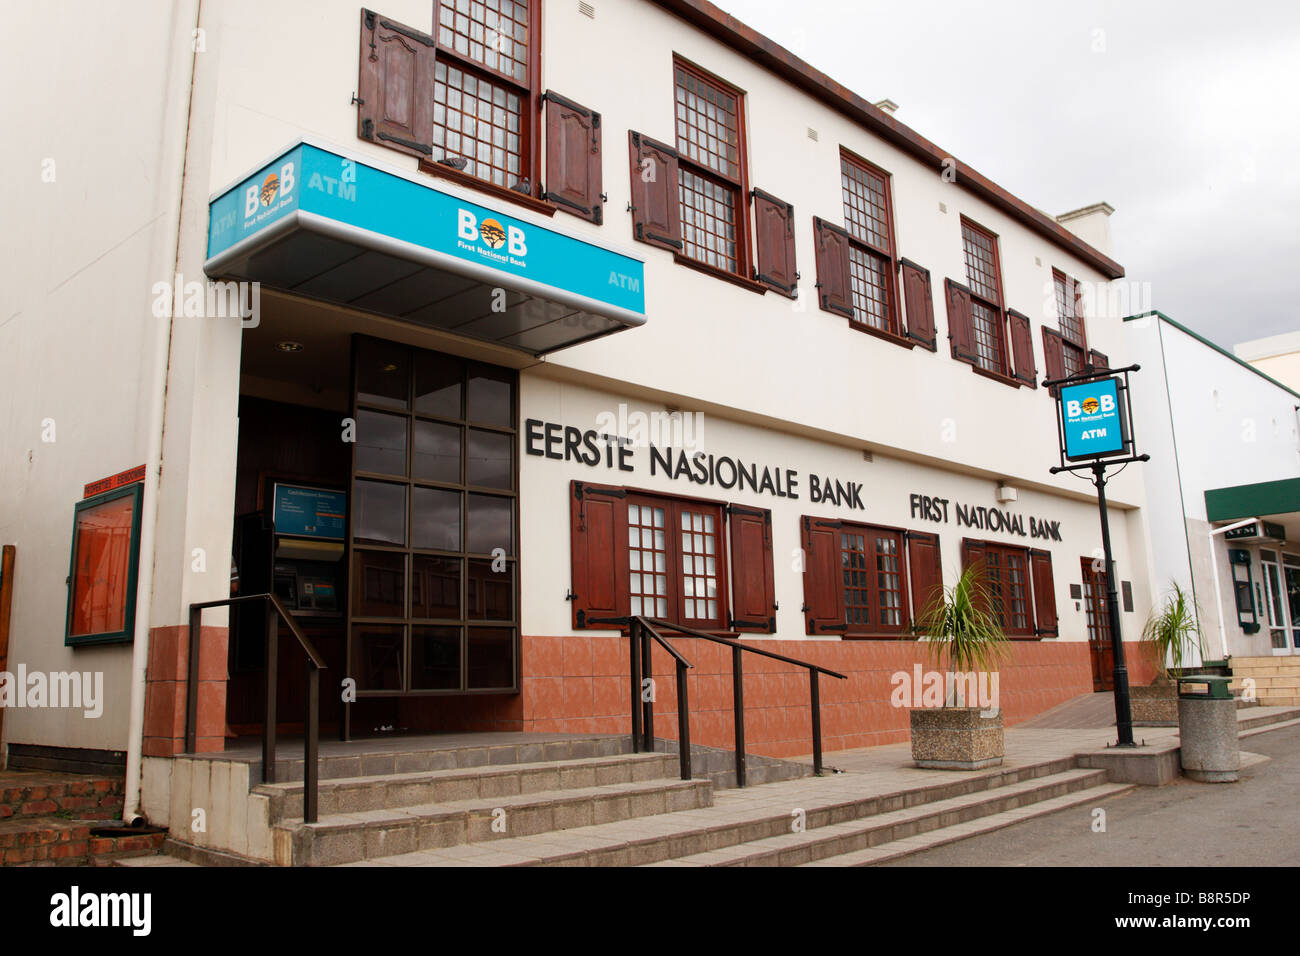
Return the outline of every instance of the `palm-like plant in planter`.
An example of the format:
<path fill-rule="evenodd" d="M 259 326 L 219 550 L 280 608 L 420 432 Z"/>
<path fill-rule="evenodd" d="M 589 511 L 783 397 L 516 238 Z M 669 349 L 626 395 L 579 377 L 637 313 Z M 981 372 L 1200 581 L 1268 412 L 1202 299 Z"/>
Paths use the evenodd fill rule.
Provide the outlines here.
<path fill-rule="evenodd" d="M 943 708 L 918 708 L 910 710 L 912 754 L 918 766 L 942 769 L 975 769 L 1000 764 L 1004 755 L 1002 715 L 994 700 L 988 710 L 975 706 L 960 706 L 956 691 L 962 674 L 968 690 L 978 686 L 981 675 L 991 689 L 996 668 L 1009 652 L 1010 644 L 992 609 L 994 600 L 987 583 L 986 567 L 982 561 L 964 568 L 953 587 L 937 590 L 915 625 L 920 636 L 926 637 L 931 659 L 940 666 L 946 657 L 948 674 L 954 675 L 945 689 Z"/>
<path fill-rule="evenodd" d="M 1144 627 L 1141 639 L 1154 665 L 1158 680 L 1168 681 L 1170 669 L 1181 670 L 1191 651 L 1194 647 L 1204 654 L 1197 618 L 1195 602 L 1183 591 L 1177 581 L 1171 581 L 1172 586 L 1162 606 L 1153 612 Z"/>
<path fill-rule="evenodd" d="M 1194 647 L 1198 649 L 1203 660 L 1205 655 L 1198 624 L 1196 604 L 1176 581 L 1171 581 L 1171 588 L 1161 606 L 1153 610 L 1142 631 L 1141 644 L 1153 664 L 1156 676 L 1149 686 L 1134 686 L 1130 691 L 1133 722 L 1144 725 L 1173 725 L 1177 723 L 1177 698 L 1175 689 L 1169 678 L 1170 670 L 1182 671 Z"/>

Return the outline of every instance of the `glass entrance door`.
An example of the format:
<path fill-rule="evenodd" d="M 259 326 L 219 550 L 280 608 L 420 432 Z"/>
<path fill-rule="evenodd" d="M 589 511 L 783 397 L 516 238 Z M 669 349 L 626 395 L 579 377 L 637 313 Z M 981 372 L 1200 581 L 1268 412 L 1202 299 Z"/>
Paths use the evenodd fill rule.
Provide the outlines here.
<path fill-rule="evenodd" d="M 1265 590 L 1265 601 L 1272 654 L 1276 656 L 1292 654 L 1293 648 L 1292 627 L 1300 613 L 1300 609 L 1288 593 L 1297 570 L 1288 567 L 1284 570 L 1278 563 L 1277 553 L 1267 550 L 1261 550 L 1260 554 Z"/>
<path fill-rule="evenodd" d="M 1283 579 L 1290 622 L 1289 630 L 1290 642 L 1289 650 L 1291 654 L 1300 654 L 1300 556 L 1285 554 L 1283 558 Z"/>

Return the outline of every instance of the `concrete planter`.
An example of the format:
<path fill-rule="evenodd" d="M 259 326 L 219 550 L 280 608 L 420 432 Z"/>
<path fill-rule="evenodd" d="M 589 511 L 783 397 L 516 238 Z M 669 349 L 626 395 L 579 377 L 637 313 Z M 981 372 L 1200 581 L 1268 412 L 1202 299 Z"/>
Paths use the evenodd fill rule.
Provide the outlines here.
<path fill-rule="evenodd" d="M 973 770 L 1000 765 L 1004 756 L 1003 718 L 1000 709 L 987 717 L 981 708 L 971 707 L 916 708 L 910 711 L 912 755 L 918 767 L 934 769 Z"/>
<path fill-rule="evenodd" d="M 1178 726 L 1178 702 L 1176 685 L 1173 681 L 1156 679 L 1150 685 L 1130 687 L 1131 713 L 1133 724 L 1143 726 Z"/>

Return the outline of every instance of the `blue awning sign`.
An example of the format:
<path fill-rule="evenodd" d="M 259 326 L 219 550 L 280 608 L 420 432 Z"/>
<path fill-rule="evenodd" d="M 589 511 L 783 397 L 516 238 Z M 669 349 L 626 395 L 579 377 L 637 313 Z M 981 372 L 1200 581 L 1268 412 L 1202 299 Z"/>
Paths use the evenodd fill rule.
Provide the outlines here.
<path fill-rule="evenodd" d="M 544 351 L 645 322 L 644 264 L 636 258 L 453 195 L 416 179 L 308 142 L 300 142 L 217 196 L 211 202 L 206 271 L 209 276 L 246 278 L 301 295 L 320 298 L 528 350 Z M 509 317 L 466 311 L 466 281 L 518 293 Z"/>

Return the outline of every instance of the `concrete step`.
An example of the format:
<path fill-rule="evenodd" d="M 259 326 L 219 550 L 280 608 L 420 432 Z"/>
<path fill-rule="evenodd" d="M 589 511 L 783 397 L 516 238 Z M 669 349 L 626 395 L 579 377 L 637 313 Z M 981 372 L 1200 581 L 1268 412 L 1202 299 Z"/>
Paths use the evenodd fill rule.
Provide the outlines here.
<path fill-rule="evenodd" d="M 1233 680 L 1229 685 L 1230 690 L 1238 690 L 1243 687 L 1244 681 L 1250 680 L 1257 691 L 1280 689 L 1293 690 L 1300 686 L 1300 675 L 1268 675 L 1270 676 L 1249 677 Z"/>
<path fill-rule="evenodd" d="M 1136 790 L 1136 785 L 1104 783 L 1100 785 L 996 813 L 968 822 L 944 827 L 924 833 L 801 864 L 813 867 L 854 867 L 875 865 L 982 834 L 996 831 L 1023 821 L 1073 807 L 1094 805 L 1098 802 Z"/>
<path fill-rule="evenodd" d="M 463 769 L 350 777 L 321 781 L 318 790 L 318 812 L 320 816 L 397 808 L 482 798 L 489 798 L 675 778 L 680 769 L 675 755 L 660 753 L 628 754 L 572 760 L 552 760 Z M 252 792 L 270 797 L 269 820 L 272 824 L 303 816 L 303 784 L 298 782 L 253 785 Z"/>
<path fill-rule="evenodd" d="M 487 843 L 638 818 L 711 807 L 714 793 L 709 781 L 659 780 L 616 784 L 436 803 L 331 815 L 312 825 L 295 819 L 277 824 L 271 829 L 276 859 L 281 865 L 334 865 L 420 851 Z"/>
<path fill-rule="evenodd" d="M 1268 724 L 1242 730 L 1239 729 L 1239 740 L 1249 738 L 1264 733 L 1293 728 L 1294 727 L 1300 727 L 1300 717 L 1297 718 Z"/>
<path fill-rule="evenodd" d="M 995 814 L 1088 790 L 1106 784 L 1108 774 L 1103 770 L 1073 769 L 985 791 L 813 829 L 805 829 L 738 845 L 651 864 L 658 866 L 794 866 L 958 825 Z"/>
<path fill-rule="evenodd" d="M 1300 718 L 1300 706 L 1285 706 L 1263 705 L 1258 713 L 1252 713 L 1238 718 L 1238 732 L 1258 727 L 1290 720 Z"/>
<path fill-rule="evenodd" d="M 156 867 L 197 867 L 201 864 L 191 862 L 166 854 L 155 854 L 157 855 L 143 856 L 115 860 L 112 865 L 119 867 L 149 868 Z"/>
<path fill-rule="evenodd" d="M 1252 678 L 1256 680 L 1271 678 L 1285 678 L 1294 679 L 1300 675 L 1300 663 L 1280 666 L 1267 666 L 1243 668 L 1233 667 L 1232 681 L 1237 682 L 1245 678 Z"/>
<path fill-rule="evenodd" d="M 780 782 L 716 793 L 712 807 L 583 827 L 562 834 L 550 833 L 503 839 L 490 843 L 414 852 L 372 859 L 358 865 L 422 866 L 505 866 L 538 865 L 622 866 L 654 863 L 791 833 L 792 812 L 799 810 L 809 830 L 969 795 L 975 795 L 1075 769 L 1073 757 L 976 774 L 935 774 L 936 784 L 888 792 L 863 795 L 864 777 L 854 773 Z"/>
<path fill-rule="evenodd" d="M 630 735 L 593 735 L 535 742 L 521 742 L 454 747 L 402 746 L 401 738 L 374 742 L 357 741 L 343 754 L 322 753 L 319 759 L 319 778 L 323 780 L 424 772 L 591 758 L 629 753 L 631 746 Z M 276 782 L 301 782 L 303 778 L 303 760 L 300 746 L 283 740 L 277 748 Z M 251 773 L 251 779 L 260 780 L 260 760 Z"/>

